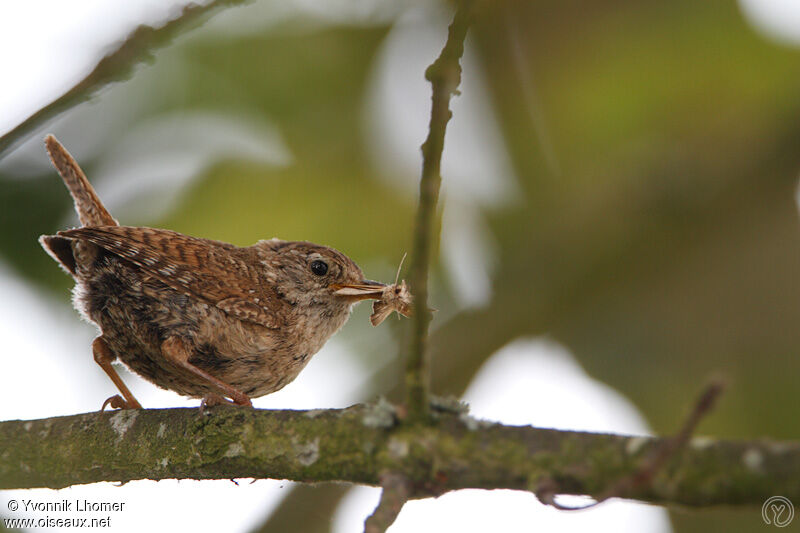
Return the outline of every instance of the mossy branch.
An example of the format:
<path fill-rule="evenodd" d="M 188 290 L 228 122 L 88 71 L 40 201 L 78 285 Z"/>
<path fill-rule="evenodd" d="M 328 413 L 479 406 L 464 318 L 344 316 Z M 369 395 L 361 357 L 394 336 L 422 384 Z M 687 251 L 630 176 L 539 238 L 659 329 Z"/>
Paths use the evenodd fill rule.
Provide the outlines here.
<path fill-rule="evenodd" d="M 0 156 L 37 128 L 64 111 L 90 98 L 102 88 L 110 83 L 127 79 L 132 73 L 135 66 L 151 60 L 153 51 L 168 44 L 179 34 L 201 23 L 214 11 L 223 7 L 242 4 L 250 0 L 213 0 L 203 5 L 191 3 L 185 6 L 177 16 L 157 28 L 141 25 L 126 38 L 115 50 L 103 57 L 89 74 L 61 96 L 32 115 L 0 138 Z"/>
<path fill-rule="evenodd" d="M 400 473 L 410 482 L 411 498 L 433 496 L 461 488 L 502 488 L 533 491 L 546 479 L 553 493 L 599 495 L 618 479 L 633 472 L 652 451 L 663 445 L 663 439 L 508 426 L 477 421 L 457 411 L 435 411 L 430 425 L 398 425 L 395 410 L 387 405 L 361 405 L 342 410 L 280 411 L 219 407 L 201 413 L 199 409 L 156 409 L 84 414 L 39 420 L 0 422 L 0 489 L 57 488 L 93 482 L 177 478 L 205 479 L 268 478 L 310 482 L 342 481 L 379 486 L 386 472 Z M 800 502 L 800 442 L 734 441 L 695 438 L 661 468 L 650 483 L 632 489 L 626 496 L 640 501 L 690 506 L 739 505 L 759 506 L 775 493 Z"/>

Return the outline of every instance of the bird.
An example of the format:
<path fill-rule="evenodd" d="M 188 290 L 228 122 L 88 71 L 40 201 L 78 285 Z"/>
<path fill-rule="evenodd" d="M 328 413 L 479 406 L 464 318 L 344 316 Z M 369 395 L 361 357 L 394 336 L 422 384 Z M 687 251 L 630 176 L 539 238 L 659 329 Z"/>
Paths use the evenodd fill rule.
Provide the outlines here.
<path fill-rule="evenodd" d="M 379 301 L 395 287 L 367 279 L 354 261 L 334 248 L 303 241 L 261 240 L 246 248 L 224 242 L 185 235 L 171 230 L 120 225 L 105 207 L 76 161 L 52 134 L 44 138 L 47 151 L 71 195 L 81 226 L 38 238 L 45 251 L 75 280 L 72 303 L 82 316 L 101 331 L 91 344 L 94 359 L 120 392 L 104 401 L 101 408 L 134 409 L 142 408 L 111 363 L 120 361 L 135 373 L 158 386 L 192 398 L 201 398 L 201 408 L 222 404 L 252 406 L 251 399 L 275 392 L 294 380 L 316 352 L 347 322 L 354 304 L 367 298 Z"/>

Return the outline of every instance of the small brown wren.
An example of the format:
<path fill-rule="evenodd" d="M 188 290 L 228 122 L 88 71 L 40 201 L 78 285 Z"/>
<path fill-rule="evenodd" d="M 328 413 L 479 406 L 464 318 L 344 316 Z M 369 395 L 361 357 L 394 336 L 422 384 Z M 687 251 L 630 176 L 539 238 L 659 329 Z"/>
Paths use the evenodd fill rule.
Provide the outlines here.
<path fill-rule="evenodd" d="M 326 341 L 346 323 L 353 303 L 365 299 L 381 300 L 389 286 L 364 279 L 361 269 L 348 257 L 332 248 L 307 242 L 264 240 L 243 248 L 222 242 L 192 237 L 164 229 L 120 226 L 108 212 L 74 159 L 51 134 L 44 140 L 52 162 L 61 175 L 73 199 L 82 227 L 39 237 L 43 247 L 76 281 L 73 297 L 74 306 L 89 321 L 97 325 L 102 333 L 92 343 L 94 358 L 121 392 L 105 401 L 102 408 L 141 408 L 111 364 L 117 358 L 133 371 L 157 385 L 186 396 L 203 398 L 203 406 L 224 403 L 228 397 L 236 405 L 252 405 L 250 399 L 274 392 L 291 382 Z"/>

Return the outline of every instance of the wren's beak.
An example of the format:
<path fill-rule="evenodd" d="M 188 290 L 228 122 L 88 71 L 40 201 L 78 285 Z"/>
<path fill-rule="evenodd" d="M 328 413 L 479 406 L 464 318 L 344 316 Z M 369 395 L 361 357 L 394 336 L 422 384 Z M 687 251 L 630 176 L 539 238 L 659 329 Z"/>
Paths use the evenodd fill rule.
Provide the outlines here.
<path fill-rule="evenodd" d="M 367 299 L 380 299 L 386 286 L 385 284 L 369 280 L 362 280 L 361 282 L 353 284 L 333 284 L 331 287 L 335 295 L 340 296 L 354 302 Z"/>

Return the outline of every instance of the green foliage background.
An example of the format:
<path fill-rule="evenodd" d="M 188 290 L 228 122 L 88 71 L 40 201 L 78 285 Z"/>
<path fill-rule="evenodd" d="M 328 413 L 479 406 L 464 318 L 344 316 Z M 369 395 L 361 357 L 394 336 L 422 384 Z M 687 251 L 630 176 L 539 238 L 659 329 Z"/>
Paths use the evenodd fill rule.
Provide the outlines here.
<path fill-rule="evenodd" d="M 460 393 L 492 352 L 519 336 L 546 334 L 568 347 L 590 374 L 620 391 L 634 402 L 659 434 L 673 431 L 708 374 L 720 372 L 732 381 L 716 412 L 702 424 L 701 432 L 726 437 L 770 437 L 796 440 L 800 434 L 799 399 L 800 241 L 796 195 L 800 155 L 800 50 L 768 41 L 745 22 L 734 1 L 603 1 L 494 2 L 480 11 L 469 42 L 479 56 L 520 186 L 521 198 L 511 207 L 486 212 L 499 252 L 491 302 L 486 308 L 457 313 L 446 283 L 440 285 L 433 305 L 441 310 L 432 340 L 435 393 Z M 322 242 L 344 250 L 361 264 L 386 265 L 375 277 L 392 278 L 390 264 L 409 248 L 414 199 L 373 178 L 363 134 L 365 87 L 370 67 L 391 23 L 356 25 L 301 24 L 289 20 L 256 35 L 183 39 L 156 55 L 154 66 L 135 72 L 132 84 L 150 68 L 174 72 L 153 96 L 140 120 L 178 110 L 203 110 L 265 118 L 277 124 L 296 161 L 280 169 L 229 158 L 209 168 L 165 218 L 146 223 L 243 245 L 274 236 Z M 68 198 L 51 173 L 22 181 L 0 176 L 0 255 L 33 283 L 47 287 L 61 301 L 69 284 L 35 242 L 38 234 L 54 232 L 69 207 Z M 675 531 L 748 531 L 762 526 L 758 511 L 673 512 Z M 525 104 L 527 94 L 507 36 L 510 22 L 516 26 L 560 170 L 549 166 Z M 316 501 L 329 513 L 343 488 L 302 488 L 284 503 L 265 531 Z M 366 358 L 396 347 L 362 342 L 366 319 L 345 329 L 355 357 Z M 395 394 L 397 376 L 387 371 L 365 395 Z M 91 178 L 94 164 L 80 161 Z"/>

